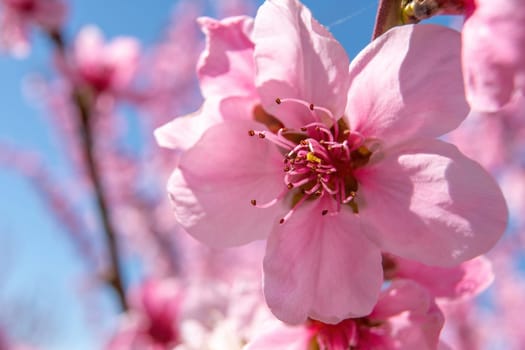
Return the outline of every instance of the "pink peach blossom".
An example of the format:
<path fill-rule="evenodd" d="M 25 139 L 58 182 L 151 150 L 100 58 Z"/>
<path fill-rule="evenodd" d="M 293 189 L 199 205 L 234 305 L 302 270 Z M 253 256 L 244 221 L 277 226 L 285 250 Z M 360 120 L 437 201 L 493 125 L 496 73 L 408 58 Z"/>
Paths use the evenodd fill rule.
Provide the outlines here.
<path fill-rule="evenodd" d="M 207 37 L 206 47 L 199 59 L 197 67 L 197 72 L 205 100 L 201 108 L 189 116 L 182 118 L 177 118 L 155 131 L 155 135 L 159 144 L 164 147 L 183 149 L 190 148 L 212 124 L 220 122 L 223 115 L 248 119 L 259 100 L 253 79 L 255 74 L 255 67 L 253 63 L 253 49 L 254 45 L 250 38 L 253 28 L 253 19 L 245 16 L 229 17 L 221 21 L 206 17 L 201 17 L 198 21 Z M 179 133 L 182 129 L 185 133 Z"/>
<path fill-rule="evenodd" d="M 477 295 L 486 289 L 494 281 L 494 275 L 490 261 L 485 256 L 480 256 L 462 263 L 457 266 L 449 267 L 428 266 L 418 262 L 387 255 L 383 255 L 383 264 L 385 271 L 385 278 L 390 279 L 409 279 L 414 281 L 426 288 L 434 297 L 449 301 L 463 300 L 471 298 Z"/>
<path fill-rule="evenodd" d="M 132 301 L 133 309 L 131 313 L 124 316 L 121 329 L 116 334 L 107 347 L 108 350 L 126 350 L 131 349 L 160 350 L 175 346 L 180 343 L 179 334 L 179 318 L 183 296 L 182 289 L 175 280 L 152 280 L 147 282 L 137 290 Z"/>
<path fill-rule="evenodd" d="M 264 350 L 268 349 L 283 350 L 307 350 L 312 348 L 321 350 L 374 349 L 391 350 L 395 349 L 412 350 L 436 350 L 439 344 L 439 336 L 444 320 L 443 315 L 424 288 L 411 281 L 405 280 L 397 280 L 387 289 L 380 294 L 379 300 L 371 314 L 365 317 L 354 319 L 348 319 L 334 325 L 312 320 L 297 326 L 291 326 L 280 323 L 264 330 L 247 345 L 245 350 Z"/>
<path fill-rule="evenodd" d="M 525 32 L 525 0 L 504 0 L 500 1 L 488 0 L 465 0 L 466 18 L 463 29 L 463 65 L 466 88 L 467 98 L 473 108 L 480 111 L 491 112 L 497 111 L 507 104 L 518 94 L 525 95 Z"/>
<path fill-rule="evenodd" d="M 50 31 L 57 30 L 62 24 L 64 20 L 66 12 L 65 4 L 60 0 L 0 0 L 0 48 L 8 51 L 19 57 L 25 56 L 29 50 L 29 33 L 32 26 L 40 26 L 43 30 Z"/>
<path fill-rule="evenodd" d="M 329 32 L 314 19 L 309 10 L 296 0 L 265 1 L 257 13 L 252 34 L 243 26 L 225 22 L 217 24 L 216 38 L 209 34 L 206 56 L 220 58 L 200 64 L 200 81 L 205 101 L 202 109 L 196 115 L 176 120 L 156 132 L 159 142 L 183 151 L 168 186 L 177 219 L 190 234 L 208 245 L 219 247 L 243 244 L 258 239 L 268 239 L 264 264 L 265 297 L 273 313 L 283 321 L 296 324 L 310 318 L 335 325 L 345 319 L 369 314 L 377 300 L 382 282 L 381 250 L 430 265 L 450 266 L 472 258 L 490 249 L 506 227 L 507 211 L 501 192 L 492 178 L 476 163 L 465 157 L 455 147 L 435 138 L 457 127 L 467 114 L 460 68 L 460 39 L 455 31 L 432 25 L 405 26 L 393 29 L 366 47 L 350 65 L 345 51 Z M 193 126 L 188 136 L 179 128 L 184 122 Z"/>
<path fill-rule="evenodd" d="M 137 68 L 140 51 L 140 45 L 136 39 L 129 37 L 120 37 L 113 39 L 110 43 L 105 43 L 101 32 L 97 27 L 90 26 L 82 29 L 76 39 L 74 47 L 73 68 L 73 79 L 77 80 L 80 84 L 88 86 L 97 93 L 108 92 L 121 94 L 128 88 L 131 81 Z"/>

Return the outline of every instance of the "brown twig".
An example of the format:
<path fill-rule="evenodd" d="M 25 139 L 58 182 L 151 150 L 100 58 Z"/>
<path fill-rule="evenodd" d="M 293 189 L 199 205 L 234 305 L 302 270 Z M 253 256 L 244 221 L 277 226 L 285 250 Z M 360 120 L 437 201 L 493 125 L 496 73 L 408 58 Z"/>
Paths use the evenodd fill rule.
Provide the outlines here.
<path fill-rule="evenodd" d="M 402 6 L 402 0 L 379 0 L 378 9 L 377 11 L 375 24 L 372 39 L 376 38 L 387 31 L 391 28 L 402 24 L 401 12 Z"/>
<path fill-rule="evenodd" d="M 105 276 L 108 283 L 112 286 L 116 293 L 121 308 L 125 311 L 129 308 L 127 302 L 118 246 L 116 231 L 111 221 L 108 203 L 105 193 L 94 153 L 94 141 L 92 125 L 93 118 L 91 106 L 92 104 L 85 91 L 81 86 L 74 85 L 71 97 L 77 110 L 79 122 L 79 132 L 82 142 L 81 146 L 86 164 L 87 171 L 93 187 L 96 201 L 105 236 L 107 243 L 110 262 L 110 267 Z M 65 42 L 61 33 L 57 31 L 49 32 L 49 36 L 61 58 L 66 62 L 65 51 Z"/>
<path fill-rule="evenodd" d="M 436 15 L 445 14 L 451 15 L 454 14 L 464 14 L 465 10 L 465 0 L 380 0 L 373 34 L 373 40 L 393 27 L 405 24 L 413 24 Z"/>

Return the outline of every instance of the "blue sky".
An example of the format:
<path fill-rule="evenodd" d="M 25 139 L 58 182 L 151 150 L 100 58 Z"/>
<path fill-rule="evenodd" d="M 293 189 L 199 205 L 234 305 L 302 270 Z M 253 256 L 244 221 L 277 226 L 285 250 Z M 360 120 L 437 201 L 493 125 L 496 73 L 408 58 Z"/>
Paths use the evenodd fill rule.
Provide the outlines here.
<path fill-rule="evenodd" d="M 88 316 L 84 305 L 78 303 L 76 286 L 81 282 L 82 266 L 75 257 L 72 245 L 65 238 L 65 234 L 26 181 L 10 169 L 0 168 L 0 276 L 8 276 L 0 279 L 0 319 L 10 323 L 4 327 L 15 327 L 21 337 L 28 332 L 23 320 L 28 316 L 27 309 L 46 321 L 40 338 L 43 349 L 74 349 L 78 350 L 98 348 L 96 335 L 88 324 Z M 67 166 L 52 127 L 46 123 L 43 109 L 31 102 L 23 92 L 24 83 L 32 73 L 50 74 L 50 52 L 46 40 L 38 35 L 34 35 L 32 54 L 26 60 L 17 60 L 0 54 L 0 141 L 6 140 L 23 148 L 40 152 L 47 165 L 60 176 L 67 176 Z M 70 38 L 85 24 L 97 24 L 109 38 L 119 35 L 129 35 L 137 37 L 147 46 L 160 36 L 175 2 L 168 0 L 115 0 L 111 1 L 93 0 L 88 1 L 72 0 L 70 4 L 70 19 L 66 30 Z M 358 1 L 311 0 L 303 2 L 311 8 L 316 18 L 330 29 L 352 57 L 369 42 L 373 26 L 377 0 Z M 111 311 L 111 299 L 103 297 L 100 305 L 104 306 L 102 313 Z M 21 312 L 14 306 L 13 301 L 21 304 Z M 7 302 L 11 307 L 1 310 Z"/>

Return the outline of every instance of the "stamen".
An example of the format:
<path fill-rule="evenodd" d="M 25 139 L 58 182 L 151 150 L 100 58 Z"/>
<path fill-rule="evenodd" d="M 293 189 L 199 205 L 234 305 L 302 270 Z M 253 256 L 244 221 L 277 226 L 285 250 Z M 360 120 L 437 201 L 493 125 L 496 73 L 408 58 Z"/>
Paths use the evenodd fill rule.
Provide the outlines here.
<path fill-rule="evenodd" d="M 332 120 L 334 124 L 335 133 L 336 137 L 338 133 L 337 119 L 333 114 L 331 111 L 326 108 L 322 107 L 314 106 L 313 110 L 316 111 L 320 111 L 326 113 L 331 120 Z M 312 105 L 313 107 L 313 104 Z"/>
<path fill-rule="evenodd" d="M 289 220 L 290 218 L 297 209 L 306 199 L 310 197 L 306 195 L 302 197 L 292 208 L 284 217 L 280 219 L 279 223 L 282 224 Z"/>
<path fill-rule="evenodd" d="M 325 190 L 327 192 L 332 195 L 336 195 L 339 192 L 338 189 L 331 189 L 325 181 L 321 181 L 321 184 Z"/>
<path fill-rule="evenodd" d="M 330 110 L 295 98 L 276 98 L 276 104 L 291 103 L 302 106 L 308 110 L 317 120 L 298 129 L 286 128 L 281 124 L 279 128 L 268 130 L 249 130 L 247 134 L 267 140 L 278 146 L 283 157 L 284 187 L 278 196 L 265 203 L 259 204 L 254 198 L 250 201 L 252 205 L 258 208 L 268 208 L 289 195 L 293 196 L 292 207 L 279 222 L 283 224 L 288 220 L 302 203 L 307 200 L 315 200 L 325 195 L 331 200 L 331 204 L 321 211 L 321 215 L 336 215 L 342 210 L 343 204 L 351 207 L 352 211 L 357 214 L 359 210 L 356 199 L 358 183 L 353 174 L 354 170 L 367 164 L 375 149 L 371 150 L 369 142 L 361 133 L 350 130 L 343 118 L 337 120 Z"/>
<path fill-rule="evenodd" d="M 296 146 L 297 145 L 278 134 L 276 135 L 270 132 L 264 131 L 257 131 L 250 130 L 249 133 L 250 136 L 253 136 L 256 134 L 262 139 L 266 139 L 281 147 L 285 149 L 290 149 L 296 147 Z M 251 131 L 253 131 L 253 135 L 252 135 Z"/>
<path fill-rule="evenodd" d="M 314 114 L 315 110 L 319 107 L 316 107 L 312 104 L 299 99 L 293 98 L 277 98 L 276 101 L 277 104 L 288 103 L 296 103 L 300 105 L 304 106 L 310 111 L 312 115 L 316 117 L 316 119 L 320 119 L 319 118 L 315 112 Z"/>
<path fill-rule="evenodd" d="M 266 203 L 262 204 L 258 204 L 256 200 L 254 199 L 253 198 L 250 202 L 254 207 L 259 208 L 267 208 L 272 206 L 285 197 L 285 196 L 289 191 L 289 189 L 287 185 L 283 190 L 278 196 Z"/>
<path fill-rule="evenodd" d="M 302 128 L 301 129 L 302 131 L 306 131 L 311 128 L 315 128 L 317 132 L 321 133 L 329 139 L 325 141 L 333 142 L 334 138 L 332 132 L 323 123 L 315 122 L 309 124 Z M 323 141 L 325 140 L 321 140 L 319 141 Z"/>
<path fill-rule="evenodd" d="M 310 182 L 315 180 L 316 179 L 311 177 L 313 176 L 310 176 L 298 181 L 288 181 L 288 183 L 293 185 L 293 186 L 297 188 L 307 184 Z M 288 175 L 287 177 L 286 175 L 285 180 L 289 180 Z"/>
<path fill-rule="evenodd" d="M 350 151 L 353 151 L 358 148 L 362 146 L 365 141 L 365 137 L 359 132 L 351 132 L 347 130 L 348 135 L 348 142 L 352 142 L 351 143 Z"/>

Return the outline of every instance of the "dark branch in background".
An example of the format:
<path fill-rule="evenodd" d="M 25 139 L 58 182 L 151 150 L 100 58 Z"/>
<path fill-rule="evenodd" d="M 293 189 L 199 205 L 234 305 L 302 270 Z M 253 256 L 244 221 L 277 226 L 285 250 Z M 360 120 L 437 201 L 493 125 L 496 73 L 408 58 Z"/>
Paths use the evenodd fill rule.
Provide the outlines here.
<path fill-rule="evenodd" d="M 104 277 L 116 292 L 120 306 L 125 312 L 129 308 L 127 302 L 118 246 L 116 231 L 111 221 L 107 198 L 105 197 L 105 193 L 94 153 L 94 142 L 92 125 L 93 119 L 90 99 L 85 90 L 80 86 L 73 84 L 73 89 L 71 97 L 76 108 L 79 124 L 79 132 L 82 143 L 81 145 L 89 177 L 93 186 L 96 202 L 107 243 L 110 262 L 110 266 Z M 59 31 L 48 32 L 48 34 L 62 60 L 67 63 L 65 40 Z"/>

